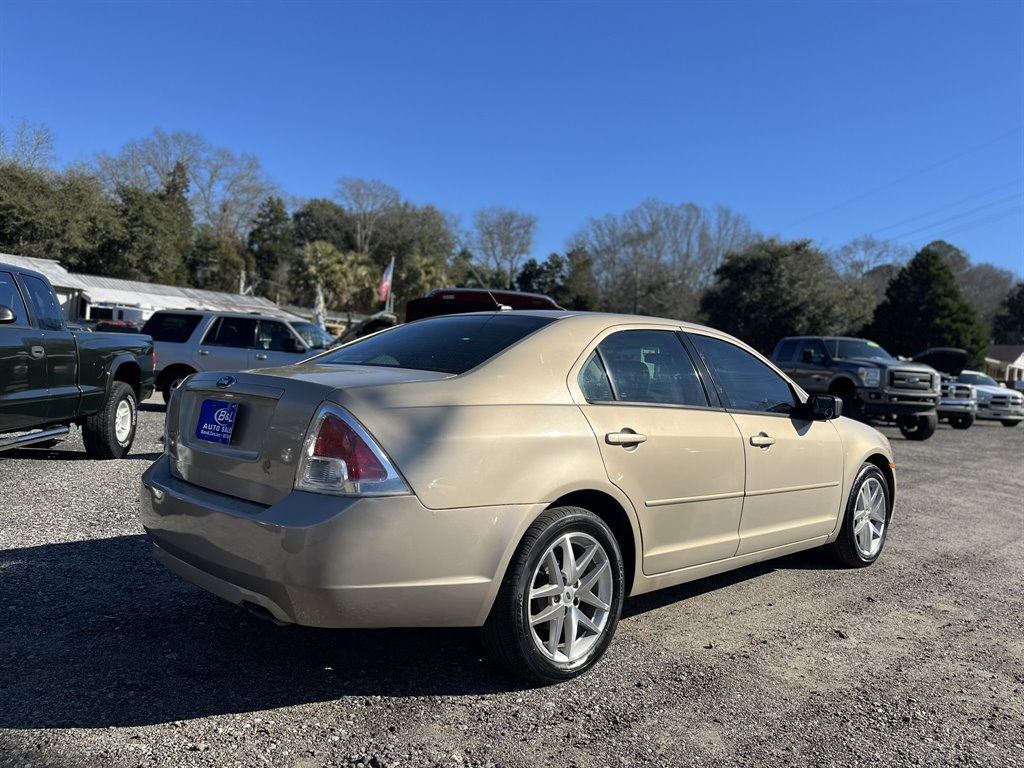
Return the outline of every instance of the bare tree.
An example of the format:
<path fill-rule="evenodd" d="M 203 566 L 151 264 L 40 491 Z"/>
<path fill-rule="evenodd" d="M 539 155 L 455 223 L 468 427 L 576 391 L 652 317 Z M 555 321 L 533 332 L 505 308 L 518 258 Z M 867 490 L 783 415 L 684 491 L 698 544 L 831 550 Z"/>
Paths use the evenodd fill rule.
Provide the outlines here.
<path fill-rule="evenodd" d="M 0 125 L 0 163 L 17 165 L 25 168 L 38 169 L 49 168 L 55 157 L 53 138 L 49 128 L 44 125 L 33 125 L 24 120 L 20 120 L 11 132 Z"/>
<path fill-rule="evenodd" d="M 187 169 L 190 185 L 190 202 L 198 225 L 207 225 L 220 237 L 245 237 L 261 202 L 276 191 L 276 187 L 263 172 L 258 159 L 251 155 L 237 155 L 225 148 L 214 147 L 197 134 L 186 132 L 170 133 L 157 129 L 150 137 L 130 142 L 116 155 L 101 154 L 96 160 L 96 171 L 110 189 L 129 187 L 152 191 L 162 189 L 177 163 L 182 163 Z"/>
<path fill-rule="evenodd" d="M 715 271 L 727 253 L 741 249 L 756 239 L 747 220 L 721 205 L 711 212 L 691 203 L 678 205 L 648 199 L 639 206 L 621 215 L 608 215 L 591 221 L 575 238 L 573 245 L 584 248 L 593 256 L 595 275 L 601 295 L 601 306 L 606 310 L 684 318 L 696 317 L 700 296 L 713 284 Z"/>
<path fill-rule="evenodd" d="M 865 235 L 842 246 L 832 253 L 832 259 L 838 273 L 845 278 L 850 278 L 860 281 L 878 267 L 887 265 L 904 266 L 913 254 L 911 250 L 893 240 L 880 240 L 870 235 Z"/>
<path fill-rule="evenodd" d="M 390 210 L 401 203 L 399 191 L 378 180 L 371 180 L 343 177 L 338 182 L 337 196 L 340 202 L 354 218 L 356 229 L 356 251 L 368 255 L 377 243 L 379 222 Z"/>
<path fill-rule="evenodd" d="M 475 234 L 473 240 L 476 249 L 488 266 L 502 273 L 507 279 L 507 287 L 512 288 L 520 262 L 532 249 L 534 232 L 537 221 L 536 216 L 502 207 L 493 207 L 477 211 L 474 215 Z"/>

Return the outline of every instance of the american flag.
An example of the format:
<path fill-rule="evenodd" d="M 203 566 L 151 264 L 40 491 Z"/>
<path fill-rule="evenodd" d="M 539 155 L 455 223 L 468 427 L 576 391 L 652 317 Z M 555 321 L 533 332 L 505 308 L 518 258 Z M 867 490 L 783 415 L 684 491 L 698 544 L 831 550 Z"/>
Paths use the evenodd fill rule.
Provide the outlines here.
<path fill-rule="evenodd" d="M 377 289 L 378 300 L 385 303 L 391 290 L 394 266 L 394 256 L 385 270 Z"/>

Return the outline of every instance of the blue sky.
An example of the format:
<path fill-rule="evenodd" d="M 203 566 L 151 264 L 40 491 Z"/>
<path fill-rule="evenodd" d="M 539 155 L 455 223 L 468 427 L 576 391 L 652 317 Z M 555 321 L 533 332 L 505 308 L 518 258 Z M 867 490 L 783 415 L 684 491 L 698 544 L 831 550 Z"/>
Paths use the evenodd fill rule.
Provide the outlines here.
<path fill-rule="evenodd" d="M 649 198 L 732 208 L 764 233 L 835 248 L 865 233 L 915 248 L 941 237 L 966 250 L 974 262 L 990 262 L 1024 277 L 1024 2 L 755 3 L 425 2 L 15 2 L 0 0 L 0 123 L 8 128 L 21 119 L 51 128 L 61 164 L 88 160 L 160 129 L 196 132 L 215 145 L 254 155 L 287 195 L 330 198 L 340 176 L 381 179 L 412 201 L 455 213 L 467 228 L 476 209 L 501 204 L 538 216 L 534 257 L 557 251 L 592 217 L 621 213 Z"/>

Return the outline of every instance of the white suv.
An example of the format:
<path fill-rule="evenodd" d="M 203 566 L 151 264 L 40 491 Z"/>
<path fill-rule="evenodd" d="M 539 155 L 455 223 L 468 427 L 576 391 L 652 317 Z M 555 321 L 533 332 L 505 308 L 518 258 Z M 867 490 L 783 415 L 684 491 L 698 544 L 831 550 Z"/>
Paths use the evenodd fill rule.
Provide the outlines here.
<path fill-rule="evenodd" d="M 188 376 L 199 371 L 214 370 L 235 371 L 292 364 L 332 345 L 335 340 L 315 323 L 265 315 L 201 310 L 161 310 L 152 315 L 141 331 L 154 339 L 157 357 L 156 386 L 167 402 L 171 392 Z"/>

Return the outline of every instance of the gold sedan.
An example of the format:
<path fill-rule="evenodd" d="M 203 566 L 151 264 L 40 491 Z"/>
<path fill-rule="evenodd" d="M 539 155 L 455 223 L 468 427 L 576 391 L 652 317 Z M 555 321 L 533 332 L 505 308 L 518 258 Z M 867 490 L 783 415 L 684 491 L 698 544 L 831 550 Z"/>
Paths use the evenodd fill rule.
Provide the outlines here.
<path fill-rule="evenodd" d="M 841 404 L 829 395 L 809 397 L 772 364 L 738 340 L 708 328 L 670 320 L 596 313 L 508 311 L 436 317 L 383 331 L 294 366 L 233 374 L 198 373 L 177 390 L 168 407 L 164 453 L 144 475 L 140 513 L 158 559 L 187 580 L 277 622 L 327 627 L 481 626 L 484 645 L 497 662 L 535 681 L 554 682 L 577 676 L 597 662 L 612 640 L 624 598 L 814 547 L 827 546 L 846 566 L 867 566 L 879 557 L 891 518 L 895 488 L 892 451 L 886 438 L 871 427 L 839 416 Z"/>

